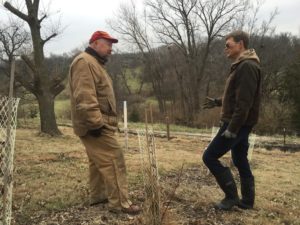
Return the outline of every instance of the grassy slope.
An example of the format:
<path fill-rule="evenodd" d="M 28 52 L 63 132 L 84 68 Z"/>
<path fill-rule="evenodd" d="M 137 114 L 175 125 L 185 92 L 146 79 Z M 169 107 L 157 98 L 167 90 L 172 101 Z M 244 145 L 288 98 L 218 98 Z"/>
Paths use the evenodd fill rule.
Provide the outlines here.
<path fill-rule="evenodd" d="M 236 209 L 232 212 L 216 212 L 212 206 L 213 202 L 221 198 L 222 194 L 215 184 L 213 177 L 209 174 L 201 161 L 201 157 L 203 150 L 208 143 L 205 139 L 186 137 L 177 137 L 168 142 L 166 139 L 156 138 L 157 154 L 164 202 L 168 202 L 176 184 L 180 168 L 184 163 L 184 171 L 178 188 L 170 203 L 168 212 L 165 218 L 165 224 L 240 224 L 248 225 L 267 224 L 300 224 L 299 212 L 300 208 L 300 153 L 286 153 L 276 150 L 270 152 L 260 148 L 254 150 L 252 163 L 257 182 L 257 198 L 255 211 L 243 211 Z M 34 130 L 18 129 L 17 134 L 15 155 L 14 194 L 14 224 L 131 224 L 140 224 L 140 216 L 133 219 L 131 218 L 107 214 L 106 210 L 96 207 L 92 208 L 88 207 L 88 191 L 87 178 L 88 172 L 86 156 L 81 143 L 73 134 L 71 129 L 62 127 L 63 137 L 54 139 L 47 136 L 36 136 Z M 129 136 L 129 150 L 125 154 L 128 171 L 128 178 L 131 190 L 130 194 L 135 201 L 142 205 L 143 188 L 138 141 L 137 136 Z M 124 143 L 123 137 L 119 136 L 120 143 Z M 230 158 L 225 157 L 224 161 L 228 163 Z"/>

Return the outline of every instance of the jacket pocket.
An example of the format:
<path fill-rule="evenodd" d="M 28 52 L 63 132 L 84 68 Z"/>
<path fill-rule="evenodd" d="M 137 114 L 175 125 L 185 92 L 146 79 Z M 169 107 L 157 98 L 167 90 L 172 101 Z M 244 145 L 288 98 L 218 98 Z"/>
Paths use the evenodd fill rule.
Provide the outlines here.
<path fill-rule="evenodd" d="M 111 108 L 108 98 L 104 97 L 102 98 L 98 98 L 99 105 L 101 113 L 108 114 L 110 113 L 111 109 Z"/>
<path fill-rule="evenodd" d="M 107 98 L 110 108 L 110 112 L 113 112 L 111 113 L 116 114 L 116 105 L 114 101 L 113 102 L 111 98 Z"/>

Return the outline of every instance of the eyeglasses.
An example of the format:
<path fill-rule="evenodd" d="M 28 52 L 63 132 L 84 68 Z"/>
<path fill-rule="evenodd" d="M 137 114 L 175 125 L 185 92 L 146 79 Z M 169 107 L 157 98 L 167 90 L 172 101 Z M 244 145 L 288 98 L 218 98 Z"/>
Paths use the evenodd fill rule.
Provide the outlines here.
<path fill-rule="evenodd" d="M 233 44 L 226 43 L 225 45 L 225 49 L 228 49 L 233 47 Z M 236 44 L 241 43 L 239 42 L 233 42 Z"/>
<path fill-rule="evenodd" d="M 227 42 L 225 45 L 225 48 L 230 48 L 231 46 L 231 44 L 230 46 Z"/>

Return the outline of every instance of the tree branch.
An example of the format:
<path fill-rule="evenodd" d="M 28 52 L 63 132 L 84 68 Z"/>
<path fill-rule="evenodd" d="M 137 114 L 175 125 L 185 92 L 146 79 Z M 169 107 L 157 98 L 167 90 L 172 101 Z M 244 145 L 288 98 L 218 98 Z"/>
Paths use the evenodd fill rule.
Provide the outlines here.
<path fill-rule="evenodd" d="M 36 91 L 35 87 L 32 85 L 33 84 L 20 77 L 20 76 L 17 72 L 16 74 L 16 81 L 20 83 L 22 87 L 23 86 L 24 87 L 29 91 L 34 94 L 36 93 Z"/>
<path fill-rule="evenodd" d="M 38 20 L 39 22 L 40 25 L 44 19 L 47 18 L 47 14 L 46 14 Z"/>
<path fill-rule="evenodd" d="M 29 9 L 30 8 L 33 6 L 32 0 L 25 0 L 27 8 Z"/>
<path fill-rule="evenodd" d="M 32 71 L 34 74 L 35 72 L 35 66 L 33 62 L 25 55 L 22 55 L 21 57 L 26 64 Z"/>
<path fill-rule="evenodd" d="M 39 7 L 40 0 L 34 0 L 33 3 L 34 6 L 37 10 Z"/>
<path fill-rule="evenodd" d="M 8 2 L 7 1 L 4 3 L 4 7 L 8 9 L 11 12 L 23 20 L 28 22 L 29 20 L 29 19 L 28 15 L 25 14 L 20 11 L 14 7 Z"/>
<path fill-rule="evenodd" d="M 42 45 L 43 45 L 51 39 L 57 36 L 58 34 L 57 33 L 53 33 L 53 34 L 46 38 L 47 39 L 42 40 Z"/>
<path fill-rule="evenodd" d="M 62 91 L 65 89 L 65 85 L 63 83 L 59 83 L 55 86 L 51 87 L 51 93 L 55 96 L 56 96 Z"/>

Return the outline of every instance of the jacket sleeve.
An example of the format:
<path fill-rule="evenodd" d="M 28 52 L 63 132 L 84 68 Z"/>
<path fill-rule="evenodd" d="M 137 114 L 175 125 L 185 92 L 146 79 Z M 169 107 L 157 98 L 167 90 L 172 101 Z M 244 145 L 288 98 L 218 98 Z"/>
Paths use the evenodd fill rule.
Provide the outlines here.
<path fill-rule="evenodd" d="M 253 65 L 249 63 L 245 62 L 237 68 L 236 75 L 237 75 L 236 79 L 235 88 L 235 102 L 236 102 L 232 118 L 227 128 L 230 132 L 237 133 L 241 127 L 246 121 L 248 117 L 249 112 L 253 104 L 255 96 L 258 86 L 258 69 Z"/>
<path fill-rule="evenodd" d="M 98 129 L 104 125 L 97 97 L 96 87 L 91 69 L 88 63 L 83 59 L 79 59 L 76 63 L 72 65 L 71 72 L 71 85 L 73 97 L 75 101 L 75 109 L 80 119 L 84 124 L 88 130 Z"/>

